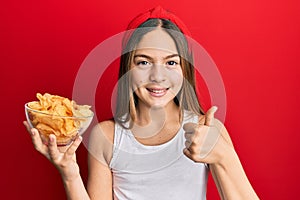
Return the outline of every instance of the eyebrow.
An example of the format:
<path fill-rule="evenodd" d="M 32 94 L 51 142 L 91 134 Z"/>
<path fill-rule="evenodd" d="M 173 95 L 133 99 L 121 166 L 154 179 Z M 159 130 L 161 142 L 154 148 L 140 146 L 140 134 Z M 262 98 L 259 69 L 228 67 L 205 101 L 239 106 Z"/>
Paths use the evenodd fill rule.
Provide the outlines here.
<path fill-rule="evenodd" d="M 144 54 L 138 54 L 134 56 L 134 58 L 138 57 L 142 57 L 148 59 L 153 59 L 149 56 Z M 179 57 L 179 55 L 177 54 L 172 54 L 167 56 L 163 59 L 169 59 L 175 57 Z"/>

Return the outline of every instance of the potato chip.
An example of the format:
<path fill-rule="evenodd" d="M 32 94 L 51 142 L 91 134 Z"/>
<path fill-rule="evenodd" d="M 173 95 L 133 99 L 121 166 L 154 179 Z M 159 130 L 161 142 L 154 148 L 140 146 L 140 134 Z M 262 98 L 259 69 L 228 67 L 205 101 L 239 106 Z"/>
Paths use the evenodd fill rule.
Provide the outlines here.
<path fill-rule="evenodd" d="M 41 123 L 40 123 L 38 124 L 37 124 L 36 128 L 43 134 L 49 136 L 51 134 L 60 135 L 60 133 L 56 131 L 56 130 L 49 126 L 45 124 Z"/>

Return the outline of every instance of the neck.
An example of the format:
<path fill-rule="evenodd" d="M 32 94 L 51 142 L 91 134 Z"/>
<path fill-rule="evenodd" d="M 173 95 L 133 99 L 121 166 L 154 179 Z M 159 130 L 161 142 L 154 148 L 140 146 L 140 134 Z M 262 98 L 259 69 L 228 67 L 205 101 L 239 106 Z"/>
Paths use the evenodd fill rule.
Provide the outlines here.
<path fill-rule="evenodd" d="M 178 106 L 172 101 L 167 105 L 163 107 L 143 107 L 139 106 L 137 109 L 137 117 L 135 122 L 134 122 L 131 130 L 137 139 L 138 138 L 140 142 L 144 141 L 146 145 L 147 144 L 154 144 L 163 143 L 169 140 L 174 136 L 178 130 L 180 126 L 180 110 Z"/>
<path fill-rule="evenodd" d="M 137 116 L 136 121 L 135 123 L 139 126 L 145 126 L 150 124 L 151 123 L 158 123 L 176 120 L 176 121 L 180 121 L 180 110 L 178 106 L 172 101 L 165 106 L 161 107 L 151 107 L 143 105 L 138 105 L 137 110 Z"/>

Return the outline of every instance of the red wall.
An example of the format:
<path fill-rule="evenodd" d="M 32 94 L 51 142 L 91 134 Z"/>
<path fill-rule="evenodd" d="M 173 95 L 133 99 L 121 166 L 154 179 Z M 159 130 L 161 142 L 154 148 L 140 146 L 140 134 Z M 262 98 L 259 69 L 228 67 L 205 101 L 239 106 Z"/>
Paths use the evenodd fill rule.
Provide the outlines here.
<path fill-rule="evenodd" d="M 300 96 L 299 68 L 300 64 L 300 1 L 269 1 L 265 0 L 239 1 L 205 1 L 187 0 L 180 4 L 173 1 L 110 1 L 104 2 L 92 0 L 80 1 L 8 1 L 0 6 L 1 31 L 0 35 L 1 79 L 1 123 L 2 127 L 1 140 L 1 195 L 7 199 L 65 199 L 64 189 L 57 171 L 50 163 L 33 149 L 30 139 L 22 125 L 24 118 L 23 106 L 25 102 L 33 100 L 36 92 L 47 92 L 72 97 L 72 90 L 77 71 L 84 59 L 93 48 L 106 39 L 124 30 L 130 19 L 140 12 L 159 4 L 176 13 L 190 29 L 194 38 L 206 49 L 217 65 L 224 81 L 227 97 L 227 114 L 225 123 L 231 135 L 238 153 L 250 180 L 261 199 L 297 199 L 300 162 L 299 161 L 300 132 L 297 128 Z M 116 78 L 116 69 L 110 69 L 108 75 L 100 82 L 96 98 L 97 102 L 104 98 L 97 106 L 99 119 L 105 119 L 111 115 L 107 105 L 110 98 L 106 93 L 112 89 L 104 84 L 113 77 L 114 82 Z M 78 158 L 84 180 L 87 174 L 86 149 L 82 144 L 78 152 Z M 208 191 L 208 199 L 217 199 L 217 192 L 210 179 Z"/>

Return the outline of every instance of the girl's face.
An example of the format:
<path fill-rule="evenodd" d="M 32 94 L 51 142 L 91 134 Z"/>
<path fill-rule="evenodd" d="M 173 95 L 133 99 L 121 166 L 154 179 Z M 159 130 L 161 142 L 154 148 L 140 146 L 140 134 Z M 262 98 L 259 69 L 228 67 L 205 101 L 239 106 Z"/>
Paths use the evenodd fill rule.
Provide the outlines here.
<path fill-rule="evenodd" d="M 135 52 L 133 61 L 131 67 L 131 72 L 132 88 L 138 98 L 138 104 L 147 106 L 148 107 L 162 107 L 173 101 L 174 98 L 181 88 L 183 81 L 182 69 L 180 63 L 180 58 L 174 41 L 169 34 L 160 28 L 158 28 L 146 34 L 145 34 L 139 43 Z"/>

